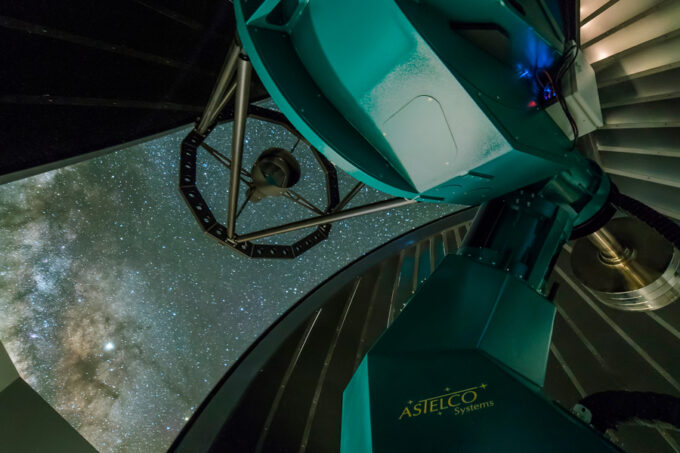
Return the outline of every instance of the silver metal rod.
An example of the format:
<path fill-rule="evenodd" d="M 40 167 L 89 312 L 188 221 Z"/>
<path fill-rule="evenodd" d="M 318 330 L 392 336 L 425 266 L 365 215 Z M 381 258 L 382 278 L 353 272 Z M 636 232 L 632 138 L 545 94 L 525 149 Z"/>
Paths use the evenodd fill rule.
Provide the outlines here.
<path fill-rule="evenodd" d="M 293 358 L 289 364 L 280 384 L 275 397 L 269 407 L 269 411 L 255 449 L 255 453 L 261 453 L 263 449 L 266 438 L 283 396 L 289 381 L 297 364 L 301 354 L 314 327 L 323 309 L 319 308 L 308 323 L 304 333 L 299 342 L 293 355 Z"/>
<path fill-rule="evenodd" d="M 320 215 L 324 215 L 324 212 L 302 196 L 293 190 L 289 189 L 284 195 L 285 197 L 306 208 Z"/>
<path fill-rule="evenodd" d="M 274 235 L 298 230 L 319 225 L 382 211 L 398 207 L 417 203 L 417 201 L 398 198 L 394 198 L 378 202 L 343 211 L 316 217 L 296 222 L 251 233 L 236 238 L 236 242 L 240 243 Z"/>
<path fill-rule="evenodd" d="M 603 227 L 599 230 L 594 232 L 587 236 L 590 241 L 599 249 L 601 253 L 611 258 L 618 258 L 623 261 L 625 249 L 619 242 L 607 229 Z"/>
<path fill-rule="evenodd" d="M 306 423 L 298 453 L 305 453 L 307 448 L 313 422 L 314 421 L 319 401 L 325 382 L 327 373 L 329 368 L 336 348 L 339 341 L 343 326 L 353 302 L 356 298 L 357 290 L 362 278 L 359 276 L 355 282 L 352 294 L 345 304 L 340 320 L 336 327 L 333 338 L 330 344 L 316 385 L 315 390 L 307 417 Z"/>
<path fill-rule="evenodd" d="M 579 394 L 581 398 L 586 397 L 587 393 L 570 367 L 566 362 L 554 343 L 550 343 L 550 352 L 552 352 L 554 356 L 572 384 Z"/>
<path fill-rule="evenodd" d="M 212 124 L 217 117 L 234 95 L 238 83 L 234 80 L 229 87 L 223 97 L 219 104 L 211 116 L 210 120 L 208 123 L 208 125 Z"/>
<path fill-rule="evenodd" d="M 364 188 L 365 184 L 359 181 L 351 190 L 339 203 L 333 210 L 332 212 L 336 212 L 341 210 Z"/>
<path fill-rule="evenodd" d="M 203 114 L 196 129 L 200 134 L 204 134 L 207 129 L 220 111 L 216 109 L 224 98 L 229 83 L 233 77 L 239 55 L 241 51 L 241 47 L 234 41 L 231 46 L 212 92 L 209 98 Z"/>
<path fill-rule="evenodd" d="M 231 170 L 231 160 L 226 156 L 211 146 L 204 142 L 200 145 L 212 156 L 220 163 L 225 166 L 229 170 Z M 241 181 L 249 187 L 253 185 L 252 181 L 253 177 L 247 169 L 243 168 L 241 170 Z"/>
<path fill-rule="evenodd" d="M 236 212 L 239 192 L 240 172 L 242 164 L 242 160 L 247 112 L 249 100 L 249 92 L 252 67 L 249 61 L 245 55 L 241 55 L 238 60 L 238 67 L 237 78 L 238 86 L 236 91 L 232 143 L 232 150 L 230 174 L 230 184 L 228 206 L 228 212 L 227 235 L 228 239 L 233 239 L 235 235 Z"/>
<path fill-rule="evenodd" d="M 245 200 L 244 201 L 236 214 L 236 219 L 238 219 L 238 218 L 244 210 L 250 200 L 251 195 L 252 194 L 248 193 Z"/>
<path fill-rule="evenodd" d="M 399 255 L 395 276 L 388 309 L 388 313 L 386 327 L 388 327 L 391 325 L 396 309 L 395 305 L 397 300 L 399 284 L 401 279 L 403 262 L 404 262 L 405 253 L 405 249 L 402 249 Z"/>
<path fill-rule="evenodd" d="M 616 267 L 623 275 L 626 279 L 641 288 L 651 284 L 655 279 L 646 269 L 633 259 L 635 255 L 635 251 L 623 246 L 610 231 L 603 227 L 599 230 L 586 236 L 596 247 L 599 251 L 599 258 L 607 265 Z"/>
<path fill-rule="evenodd" d="M 142 0 L 133 0 L 137 3 L 153 11 L 190 28 L 194 30 L 201 31 L 206 28 L 199 22 L 187 16 L 185 16 L 171 9 L 162 7 L 162 6 L 149 2 Z"/>
<path fill-rule="evenodd" d="M 211 155 L 228 169 L 231 169 L 231 160 L 226 156 L 210 146 L 204 142 L 200 145 L 209 152 Z M 250 186 L 251 185 L 252 175 L 246 170 L 242 168 L 240 174 L 241 172 L 241 178 L 243 182 Z M 243 178 L 250 178 L 248 180 Z"/>
<path fill-rule="evenodd" d="M 378 296 L 378 292 L 381 286 L 377 282 L 386 270 L 386 263 L 384 260 L 380 265 L 378 274 L 376 277 L 376 283 L 372 288 L 370 300 L 361 331 L 359 343 L 357 347 L 352 371 L 356 371 L 366 352 L 366 337 L 367 339 L 369 325 L 372 317 Z"/>

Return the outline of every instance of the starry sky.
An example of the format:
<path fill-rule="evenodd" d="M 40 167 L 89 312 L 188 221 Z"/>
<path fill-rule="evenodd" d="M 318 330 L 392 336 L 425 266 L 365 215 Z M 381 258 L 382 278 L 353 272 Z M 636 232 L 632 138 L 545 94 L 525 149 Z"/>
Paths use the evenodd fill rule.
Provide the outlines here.
<path fill-rule="evenodd" d="M 93 445 L 102 452 L 165 451 L 201 401 L 235 360 L 267 326 L 310 289 L 356 258 L 397 235 L 457 209 L 449 205 L 419 204 L 338 223 L 333 227 L 330 238 L 295 260 L 252 260 L 238 255 L 203 233 L 177 191 L 179 147 L 187 129 L 84 162 L 0 186 L 0 338 L 23 378 Z M 242 233 L 310 216 L 312 213 L 286 199 L 272 198 L 245 207 L 236 229 Z M 228 171 L 206 152 L 199 151 L 199 188 L 218 219 L 226 223 Z M 248 120 L 244 165 L 248 169 L 263 150 L 274 145 L 292 149 L 296 137 L 281 128 L 256 120 Z M 318 206 L 324 206 L 324 179 L 308 148 L 303 143 L 294 148 L 304 176 L 294 189 Z M 206 142 L 229 155 L 231 124 L 217 127 Z M 387 197 L 367 187 L 351 202 L 350 207 Z M 341 196 L 357 182 L 339 171 Z M 291 243 L 303 233 L 293 232 L 270 242 Z"/>

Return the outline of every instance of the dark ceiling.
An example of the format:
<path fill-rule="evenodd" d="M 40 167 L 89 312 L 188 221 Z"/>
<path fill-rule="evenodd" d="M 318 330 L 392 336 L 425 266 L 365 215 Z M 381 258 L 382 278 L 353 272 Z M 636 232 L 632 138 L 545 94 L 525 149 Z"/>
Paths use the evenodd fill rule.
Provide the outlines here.
<path fill-rule="evenodd" d="M 0 140 L 2 144 L 0 163 L 0 184 L 84 158 L 84 154 L 100 151 L 191 123 L 200 115 L 234 34 L 233 4 L 226 0 L 196 0 L 189 2 L 174 0 L 137 0 L 56 2 L 41 0 L 7 0 L 0 7 L 0 41 L 4 44 L 0 56 Z M 252 96 L 261 98 L 267 94 L 256 81 Z"/>

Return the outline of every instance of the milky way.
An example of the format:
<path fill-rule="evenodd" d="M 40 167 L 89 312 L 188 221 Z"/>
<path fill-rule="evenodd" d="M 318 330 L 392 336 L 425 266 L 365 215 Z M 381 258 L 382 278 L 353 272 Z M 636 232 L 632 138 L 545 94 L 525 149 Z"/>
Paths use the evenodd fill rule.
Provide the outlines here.
<path fill-rule="evenodd" d="M 0 337 L 22 376 L 100 451 L 165 451 L 188 418 L 232 363 L 267 326 L 304 294 L 343 266 L 394 236 L 456 209 L 424 203 L 336 224 L 329 239 L 295 260 L 248 260 L 204 235 L 176 190 L 179 147 L 186 130 L 92 160 L 0 186 Z M 238 231 L 254 230 L 311 215 L 303 208 L 283 199 L 267 199 L 243 211 Z M 227 171 L 204 152 L 199 155 L 199 186 L 216 215 L 225 223 Z M 292 147 L 296 140 L 288 131 L 249 119 L 245 163 L 250 166 L 259 152 L 272 145 Z M 324 197 L 323 179 L 307 147 L 300 145 L 295 152 L 305 176 L 295 189 L 320 206 Z M 228 153 L 230 125 L 216 129 L 207 142 Z M 386 198 L 375 190 L 363 189 L 350 206 Z M 341 192 L 345 194 L 356 181 L 341 173 Z M 290 233 L 279 241 L 291 243 L 297 233 Z"/>

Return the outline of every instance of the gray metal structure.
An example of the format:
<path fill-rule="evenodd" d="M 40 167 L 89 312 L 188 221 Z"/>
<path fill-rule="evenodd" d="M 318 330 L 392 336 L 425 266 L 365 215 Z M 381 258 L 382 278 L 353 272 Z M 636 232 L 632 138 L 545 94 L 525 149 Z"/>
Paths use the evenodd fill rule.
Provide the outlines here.
<path fill-rule="evenodd" d="M 460 245 L 474 215 L 474 209 L 467 209 L 435 221 L 393 240 L 354 262 L 315 289 L 288 311 L 257 340 L 230 369 L 189 422 L 171 448 L 173 452 L 216 451 L 272 452 L 339 451 L 342 392 L 364 355 L 374 342 L 399 314 L 407 301 L 447 254 L 455 252 Z M 604 306 L 579 283 L 571 269 L 571 243 L 559 257 L 549 284 L 554 285 L 553 298 L 557 311 L 545 385 L 546 394 L 568 409 L 587 395 L 606 390 L 633 390 L 675 395 L 680 394 L 680 364 L 676 359 L 680 346 L 680 304 L 673 304 L 654 312 L 626 312 Z M 680 432 L 639 424 L 629 424 L 610 434 L 614 442 L 630 452 L 677 452 L 680 444 Z"/>
<path fill-rule="evenodd" d="M 341 392 L 363 353 L 379 333 L 373 330 L 378 317 L 384 330 L 397 313 L 390 308 L 404 302 L 431 267 L 422 263 L 436 263 L 440 255 L 438 231 L 427 237 L 424 229 L 400 238 L 411 245 L 391 256 L 386 252 L 389 245 L 353 265 L 306 297 L 266 333 L 229 372 L 173 446 L 173 451 L 189 451 L 193 448 L 206 451 L 337 451 L 339 447 L 339 413 Z M 585 57 L 594 65 L 604 116 L 605 126 L 583 138 L 579 146 L 600 163 L 623 192 L 680 221 L 680 109 L 678 85 L 680 62 L 680 2 L 676 0 L 581 0 L 581 43 Z M 546 381 L 546 392 L 568 409 L 587 395 L 608 390 L 638 390 L 680 396 L 680 304 L 672 304 L 660 310 L 640 313 L 615 310 L 601 304 L 576 278 L 571 267 L 572 244 L 567 246 L 557 261 L 550 283 L 557 284 L 554 301 L 558 310 Z M 680 436 L 678 431 L 632 423 L 610 433 L 614 442 L 631 452 L 680 452 Z M 461 228 L 444 233 L 444 244 L 460 243 Z"/>
<path fill-rule="evenodd" d="M 93 453 L 97 451 L 69 423 L 22 379 L 4 348 L 0 343 L 0 451 L 7 452 L 50 452 Z"/>
<path fill-rule="evenodd" d="M 407 299 L 442 258 L 459 246 L 473 211 L 465 211 L 437 221 L 394 240 L 348 266 L 304 298 L 269 328 L 227 373 L 173 445 L 173 451 L 337 451 L 339 435 L 339 413 L 341 392 L 364 352 L 397 315 Z M 672 218 L 680 218 L 680 0 L 581 0 L 581 46 L 596 73 L 605 126 L 583 138 L 580 146 L 606 170 L 622 192 L 640 200 Z M 575 277 L 571 267 L 571 246 L 567 246 L 557 261 L 551 283 L 558 284 L 554 300 L 557 310 L 545 391 L 567 408 L 587 395 L 606 390 L 642 390 L 680 396 L 680 304 L 672 304 L 657 311 L 641 313 L 618 311 L 602 305 Z M 4 117 L 6 126 L 24 117 L 37 121 L 35 128 L 49 125 L 30 112 L 33 107 L 69 110 L 72 119 L 114 107 L 120 112 L 143 109 L 164 111 L 167 119 L 157 131 L 185 124 L 195 118 L 214 83 L 220 61 L 202 60 L 211 63 L 206 73 L 180 59 L 134 45 L 77 33 L 79 24 L 51 24 L 32 18 L 23 2 L 10 2 L 0 18 L 0 26 L 5 37 L 20 36 L 104 54 L 103 61 L 137 70 L 137 79 L 174 80 L 180 72 L 188 71 L 187 82 L 200 89 L 200 99 L 191 103 L 182 98 L 167 100 L 160 91 L 155 98 L 114 98 L 104 89 L 95 100 L 69 91 L 84 79 L 75 77 L 63 92 L 54 91 L 47 97 L 31 91 L 4 93 L 1 102 L 17 115 Z M 41 156 L 17 147 L 20 152 L 3 154 L 2 182 L 71 163 L 101 149 L 157 132 L 130 133 L 130 122 L 113 124 L 107 114 L 97 123 L 121 133 L 69 153 L 44 148 Z M 680 452 L 679 432 L 632 423 L 613 433 L 615 441 L 628 452 Z M 30 433 L 9 445 L 12 425 L 3 423 L 4 448 L 20 450 L 20 440 L 57 442 L 61 428 L 69 427 L 53 410 L 41 435 L 34 435 L 35 422 L 16 418 L 13 406 L 1 400 L 0 417 L 16 422 L 16 432 Z M 25 407 L 47 406 L 18 376 L 2 368 L 0 397 L 21 386 L 16 401 Z M 205 30 L 205 23 L 152 4 L 151 12 L 190 30 Z M 213 111 L 229 111 L 238 84 L 226 82 Z M 344 199 L 324 215 L 332 215 L 347 204 Z M 116 4 L 119 10 L 134 10 L 130 1 Z M 208 116 L 201 128 L 204 133 L 217 116 Z M 72 142 L 83 137 L 78 131 L 68 131 Z M 158 25 L 157 17 L 146 27 L 152 34 Z M 220 37 L 226 48 L 231 37 Z"/>
<path fill-rule="evenodd" d="M 195 127 L 184 140 L 181 147 L 180 170 L 180 191 L 202 229 L 222 243 L 251 258 L 294 258 L 328 237 L 331 223 L 338 221 L 400 207 L 418 202 L 414 200 L 393 198 L 346 210 L 342 210 L 363 187 L 362 182 L 356 185 L 340 201 L 335 167 L 301 136 L 281 113 L 249 105 L 252 66 L 236 38 L 231 46 L 202 116 Z M 236 226 L 237 218 L 252 197 L 248 196 L 242 206 L 238 207 L 239 194 L 242 182 L 247 185 L 250 193 L 256 189 L 252 175 L 242 168 L 246 121 L 251 114 L 262 119 L 285 127 L 298 137 L 298 143 L 303 140 L 310 147 L 326 176 L 328 197 L 328 204 L 325 210 L 320 210 L 290 188 L 280 191 L 280 195 L 288 198 L 315 212 L 318 216 L 258 231 L 237 235 Z M 196 149 L 200 146 L 206 149 L 230 170 L 227 221 L 226 230 L 215 218 L 197 188 L 196 161 Z M 233 111 L 226 112 L 226 117 L 234 119 L 230 159 L 203 142 L 218 122 L 223 118 L 223 111 L 230 101 L 234 95 Z M 317 230 L 291 245 L 255 244 L 251 241 L 317 226 Z"/>

